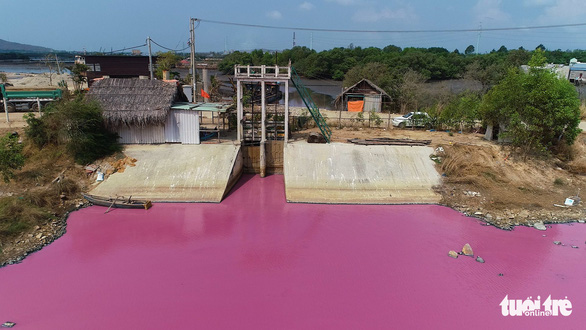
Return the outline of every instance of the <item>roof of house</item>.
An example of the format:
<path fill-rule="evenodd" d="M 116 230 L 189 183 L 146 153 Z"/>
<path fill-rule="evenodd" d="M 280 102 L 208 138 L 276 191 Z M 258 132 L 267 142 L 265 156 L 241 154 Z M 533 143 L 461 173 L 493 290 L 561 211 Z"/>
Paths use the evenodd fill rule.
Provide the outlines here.
<path fill-rule="evenodd" d="M 184 96 L 179 90 L 176 84 L 163 82 L 158 80 L 113 78 L 108 78 L 97 81 L 92 85 L 88 94 L 89 98 L 97 101 L 101 104 L 103 111 L 103 115 L 107 124 L 111 126 L 119 126 L 123 125 L 134 126 L 143 126 L 155 124 L 161 124 L 165 122 L 169 111 L 175 101 L 184 101 Z"/>
<path fill-rule="evenodd" d="M 343 98 L 344 95 L 351 92 L 361 92 L 357 90 L 356 90 L 359 85 L 364 82 L 369 85 L 372 89 L 376 91 L 380 94 L 386 97 L 390 98 L 390 97 L 383 89 L 379 87 L 369 80 L 365 78 L 355 84 L 345 89 L 342 93 L 337 96 L 334 102 L 334 104 L 339 104 L 342 102 Z"/>

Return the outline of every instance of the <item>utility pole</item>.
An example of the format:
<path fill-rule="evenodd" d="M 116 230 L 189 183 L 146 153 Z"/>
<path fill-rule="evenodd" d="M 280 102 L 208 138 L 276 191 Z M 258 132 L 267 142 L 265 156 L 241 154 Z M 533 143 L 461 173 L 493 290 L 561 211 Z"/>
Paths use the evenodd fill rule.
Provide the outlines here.
<path fill-rule="evenodd" d="M 482 30 L 482 22 L 480 22 L 480 29 L 478 35 L 477 43 L 476 48 L 476 54 L 479 54 L 479 47 L 480 41 Z"/>
<path fill-rule="evenodd" d="M 147 38 L 148 49 L 149 55 L 149 64 L 150 80 L 153 80 L 153 68 L 152 57 L 151 44 L 151 40 L 150 36 L 148 37 Z"/>
<path fill-rule="evenodd" d="M 310 50 L 313 50 L 313 32 L 311 32 L 310 39 Z"/>
<path fill-rule="evenodd" d="M 296 45 L 296 36 L 294 31 L 293 33 L 293 47 L 297 46 Z"/>
<path fill-rule="evenodd" d="M 196 103 L 197 99 L 197 95 L 196 86 L 197 86 L 196 79 L 196 74 L 195 51 L 195 21 L 198 19 L 190 18 L 190 35 L 191 33 L 190 40 L 191 52 L 190 59 L 191 63 L 192 83 L 192 103 Z"/>

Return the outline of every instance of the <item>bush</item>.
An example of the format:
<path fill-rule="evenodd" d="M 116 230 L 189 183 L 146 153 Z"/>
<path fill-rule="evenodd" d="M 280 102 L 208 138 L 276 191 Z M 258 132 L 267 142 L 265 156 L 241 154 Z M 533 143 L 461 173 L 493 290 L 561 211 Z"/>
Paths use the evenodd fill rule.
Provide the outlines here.
<path fill-rule="evenodd" d="M 14 170 L 22 168 L 24 164 L 24 157 L 22 154 L 23 145 L 18 141 L 18 134 L 12 133 L 8 133 L 0 139 L 0 173 L 4 181 L 7 182 L 14 177 Z"/>
<path fill-rule="evenodd" d="M 539 67 L 544 64 L 544 59 L 540 59 L 541 53 L 537 51 L 530 62 L 531 67 L 528 74 L 512 68 L 503 80 L 486 94 L 481 104 L 480 109 L 483 119 L 488 124 L 506 126 L 506 131 L 500 134 L 511 141 L 512 146 L 517 148 L 522 154 L 547 155 L 555 152 L 561 144 L 572 145 L 580 132 L 579 126 L 580 120 L 580 102 L 574 86 L 567 80 L 558 78 L 554 73 Z"/>
<path fill-rule="evenodd" d="M 369 113 L 369 121 L 374 123 L 376 127 L 380 127 L 383 121 L 377 113 L 373 110 L 370 112 Z"/>
<path fill-rule="evenodd" d="M 41 148 L 47 144 L 60 145 L 65 145 L 68 152 L 78 164 L 87 164 L 101 158 L 122 150 L 121 146 L 118 142 L 118 135 L 108 130 L 104 123 L 101 109 L 96 102 L 86 102 L 81 96 L 69 101 L 64 100 L 53 104 L 47 109 L 43 116 L 38 119 L 31 114 L 25 117 L 29 126 L 26 130 L 26 135 L 37 147 Z"/>
<path fill-rule="evenodd" d="M 13 196 L 14 197 L 5 197 L 0 199 L 0 238 L 15 236 L 26 230 L 31 228 L 36 225 L 40 225 L 47 222 L 52 218 L 49 212 L 30 203 L 25 198 Z"/>

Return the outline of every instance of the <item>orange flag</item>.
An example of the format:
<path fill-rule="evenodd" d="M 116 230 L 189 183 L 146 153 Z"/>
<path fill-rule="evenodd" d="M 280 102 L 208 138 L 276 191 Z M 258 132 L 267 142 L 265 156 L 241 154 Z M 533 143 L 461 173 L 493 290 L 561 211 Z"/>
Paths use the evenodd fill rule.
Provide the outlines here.
<path fill-rule="evenodd" d="M 202 89 L 201 90 L 201 96 L 208 99 L 210 98 L 209 94 L 207 93 Z"/>

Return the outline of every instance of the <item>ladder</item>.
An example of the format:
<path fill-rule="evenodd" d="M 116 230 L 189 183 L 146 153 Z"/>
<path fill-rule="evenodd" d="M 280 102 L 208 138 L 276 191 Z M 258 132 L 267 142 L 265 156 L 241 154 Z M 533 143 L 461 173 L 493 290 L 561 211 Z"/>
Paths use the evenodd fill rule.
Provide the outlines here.
<path fill-rule="evenodd" d="M 330 143 L 331 139 L 331 130 L 324 119 L 319 110 L 319 109 L 313 100 L 307 88 L 303 84 L 299 76 L 293 67 L 291 67 L 291 79 L 295 87 L 309 111 L 317 126 L 320 130 L 327 143 Z"/>

